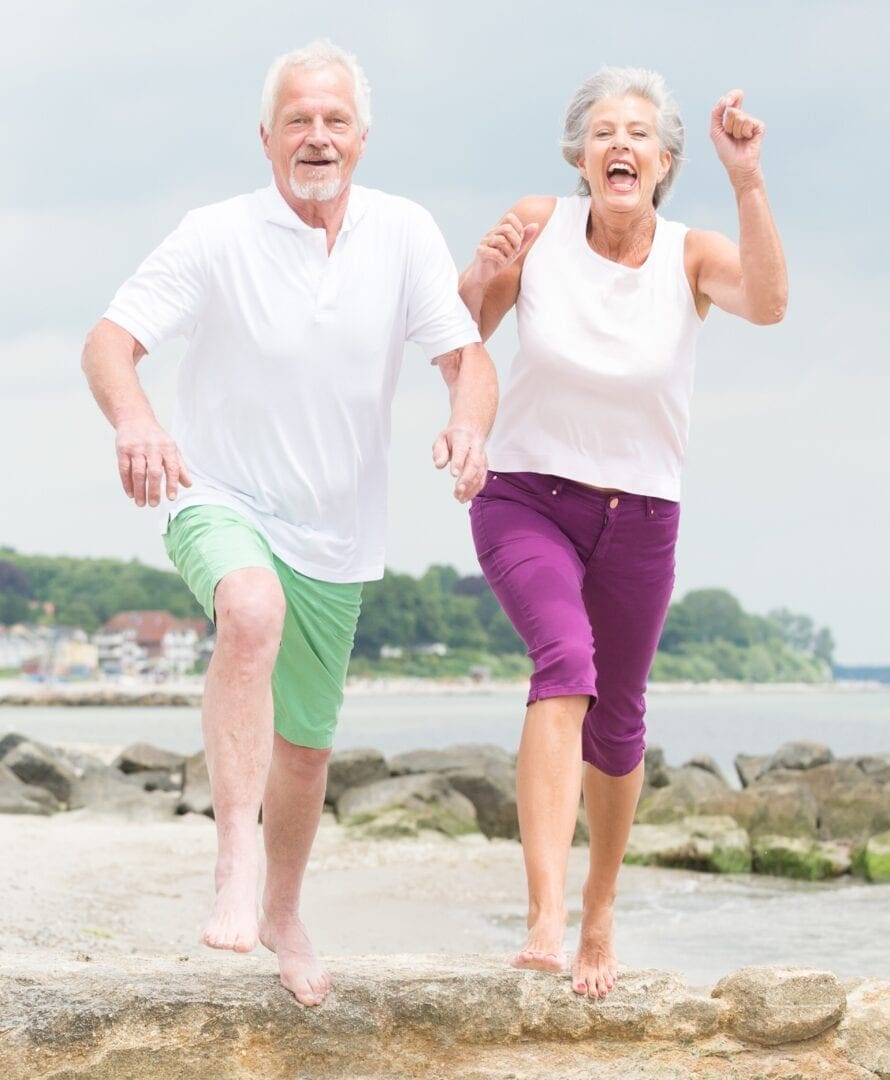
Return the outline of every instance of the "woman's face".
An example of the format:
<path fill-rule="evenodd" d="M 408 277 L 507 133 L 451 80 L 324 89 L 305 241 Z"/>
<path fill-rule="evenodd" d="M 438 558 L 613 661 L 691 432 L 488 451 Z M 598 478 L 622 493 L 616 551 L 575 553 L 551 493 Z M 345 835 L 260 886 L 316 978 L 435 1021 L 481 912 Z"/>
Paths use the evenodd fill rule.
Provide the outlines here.
<path fill-rule="evenodd" d="M 657 111 L 652 102 L 633 94 L 603 99 L 590 109 L 583 155 L 578 162 L 579 170 L 590 186 L 592 200 L 604 210 L 621 213 L 651 209 L 654 189 L 667 173 L 671 162 L 671 153 L 660 148 L 656 125 Z"/>

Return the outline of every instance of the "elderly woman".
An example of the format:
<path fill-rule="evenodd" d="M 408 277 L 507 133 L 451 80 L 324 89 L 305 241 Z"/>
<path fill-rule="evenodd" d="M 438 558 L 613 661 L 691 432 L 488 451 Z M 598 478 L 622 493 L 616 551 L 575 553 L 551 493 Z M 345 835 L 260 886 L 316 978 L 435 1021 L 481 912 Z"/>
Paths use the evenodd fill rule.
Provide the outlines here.
<path fill-rule="evenodd" d="M 572 966 L 573 989 L 580 994 L 605 997 L 617 976 L 611 929 L 616 883 L 643 780 L 645 687 L 672 591 L 680 493 L 697 335 L 711 305 L 761 325 L 782 319 L 788 294 L 784 256 L 766 197 L 759 160 L 765 125 L 744 112 L 740 90 L 723 95 L 711 112 L 710 135 L 737 198 L 740 243 L 663 219 L 658 213 L 682 162 L 684 130 L 676 105 L 657 73 L 607 67 L 582 84 L 567 111 L 561 151 L 579 175 L 577 195 L 561 198 L 534 196 L 520 200 L 483 239 L 461 280 L 461 293 L 486 340 L 515 303 L 519 344 L 489 448 L 490 474 L 470 511 L 474 540 L 485 576 L 526 645 L 534 666 L 517 765 L 517 801 L 528 887 L 528 939 L 512 963 L 520 967 L 561 971 L 565 877 L 582 784 L 591 843 L 579 944 Z"/>

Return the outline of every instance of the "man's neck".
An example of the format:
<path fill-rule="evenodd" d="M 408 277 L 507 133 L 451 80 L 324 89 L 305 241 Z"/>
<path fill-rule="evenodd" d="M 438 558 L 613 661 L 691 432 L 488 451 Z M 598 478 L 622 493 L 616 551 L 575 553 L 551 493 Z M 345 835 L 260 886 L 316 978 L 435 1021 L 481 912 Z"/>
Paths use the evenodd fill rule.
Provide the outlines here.
<path fill-rule="evenodd" d="M 297 198 L 290 188 L 283 189 L 276 181 L 276 186 L 287 204 L 300 219 L 313 229 L 324 229 L 326 234 L 327 250 L 330 254 L 343 223 L 348 205 L 351 188 L 351 183 L 347 184 L 334 199 L 320 201 Z"/>

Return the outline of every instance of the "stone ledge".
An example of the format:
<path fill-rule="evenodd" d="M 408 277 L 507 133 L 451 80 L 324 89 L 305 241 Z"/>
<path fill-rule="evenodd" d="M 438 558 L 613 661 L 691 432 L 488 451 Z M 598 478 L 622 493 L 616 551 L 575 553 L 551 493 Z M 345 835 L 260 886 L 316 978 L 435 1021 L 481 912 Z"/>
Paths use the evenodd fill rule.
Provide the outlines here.
<path fill-rule="evenodd" d="M 807 1040 L 766 1047 L 756 1043 L 757 1016 L 746 1015 L 744 1038 L 735 1028 L 737 1011 L 706 991 L 691 991 L 678 974 L 653 971 L 622 971 L 617 989 L 601 1003 L 576 997 L 567 978 L 509 969 L 501 957 L 398 956 L 342 958 L 330 962 L 337 988 L 323 1007 L 302 1009 L 278 983 L 272 957 L 212 956 L 186 960 L 131 957 L 98 961 L 52 960 L 43 956 L 4 956 L 0 962 L 0 1068 L 5 1079 L 89 1077 L 93 1080 L 210 1078 L 214 1080 L 414 1077 L 483 1078 L 633 1077 L 669 1080 L 674 1077 L 830 1076 L 835 1080 L 873 1077 L 882 1073 L 857 1063 L 849 1050 L 856 1019 L 848 1010 L 841 1040 L 833 1021 L 815 1023 Z M 823 995 L 833 976 L 799 969 L 789 982 L 797 1017 L 806 1003 L 808 974 Z M 890 1008 L 890 983 L 870 984 L 869 1022 L 875 1030 L 876 1008 Z M 776 1043 L 776 1002 L 770 1002 L 769 1041 Z M 785 969 L 742 969 L 766 978 Z"/>

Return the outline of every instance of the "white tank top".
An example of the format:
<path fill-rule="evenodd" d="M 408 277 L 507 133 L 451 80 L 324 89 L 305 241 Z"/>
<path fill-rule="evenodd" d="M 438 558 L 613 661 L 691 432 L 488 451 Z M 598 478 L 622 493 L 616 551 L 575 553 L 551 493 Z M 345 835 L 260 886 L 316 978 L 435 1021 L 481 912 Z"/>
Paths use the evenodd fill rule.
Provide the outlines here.
<path fill-rule="evenodd" d="M 589 196 L 559 198 L 550 220 L 526 257 L 516 304 L 519 345 L 502 397 L 488 452 L 493 471 L 532 471 L 644 495 L 679 501 L 681 470 L 687 441 L 696 343 L 701 324 L 684 269 L 685 225 L 658 218 L 652 248 L 643 266 L 634 269 L 606 259 L 591 250 L 586 238 Z"/>

